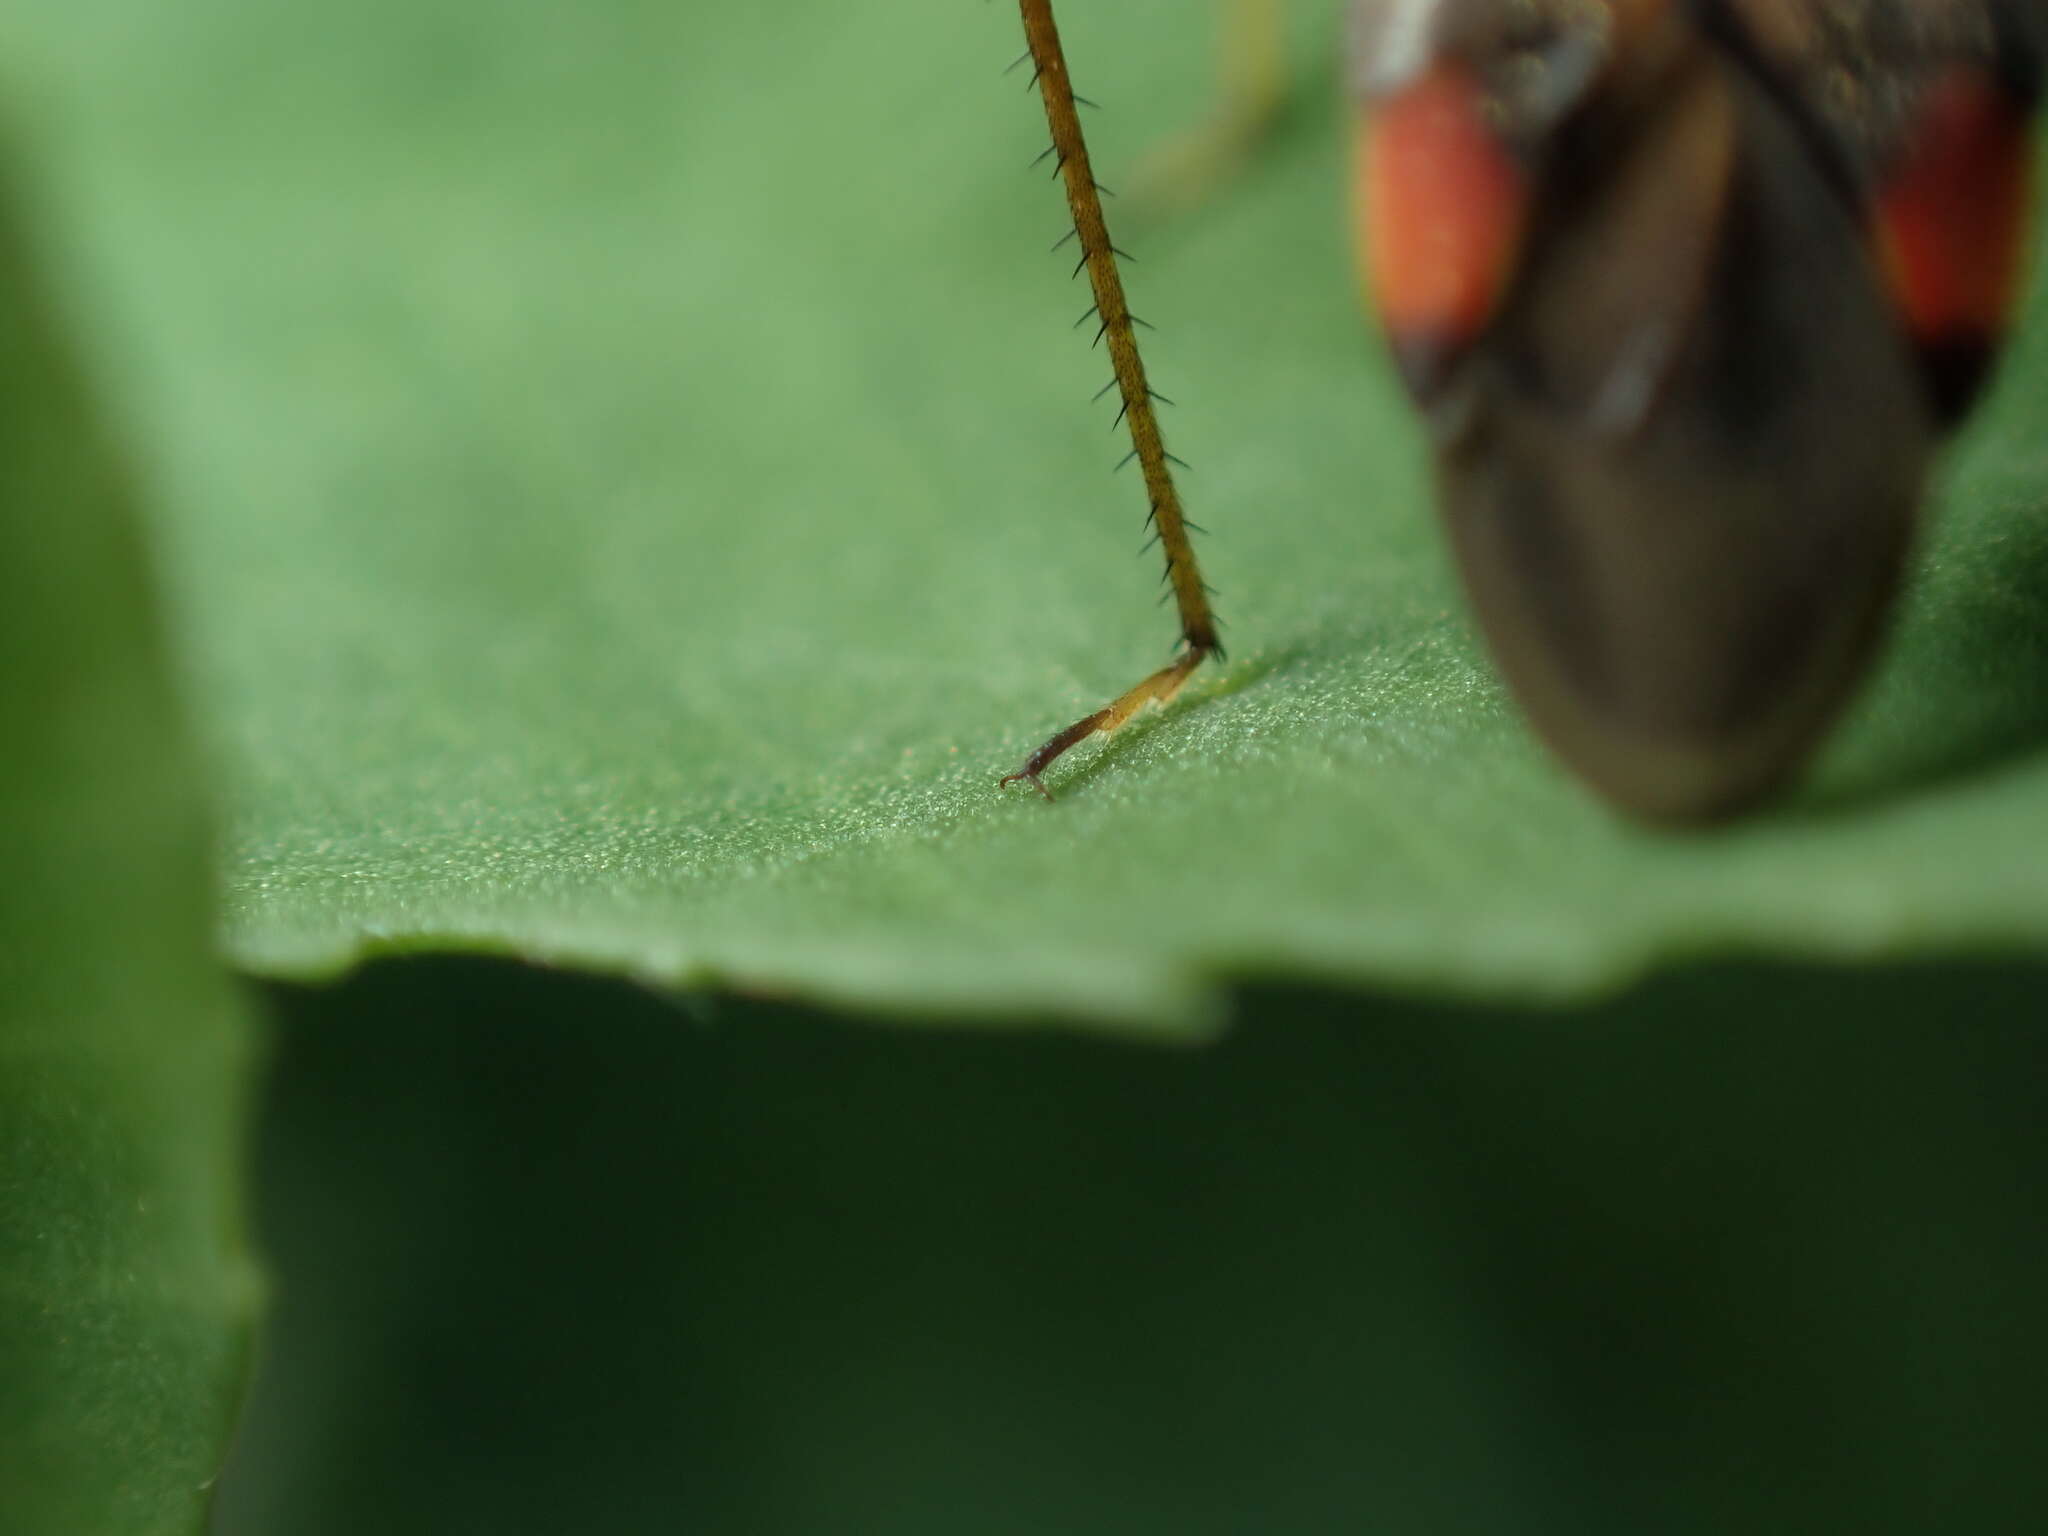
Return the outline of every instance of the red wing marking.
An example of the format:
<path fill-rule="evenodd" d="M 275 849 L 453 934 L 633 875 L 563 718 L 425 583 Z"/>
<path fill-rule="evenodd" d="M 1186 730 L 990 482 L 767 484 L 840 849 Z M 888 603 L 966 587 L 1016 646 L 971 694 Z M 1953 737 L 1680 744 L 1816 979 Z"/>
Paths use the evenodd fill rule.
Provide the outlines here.
<path fill-rule="evenodd" d="M 1929 92 L 1912 143 L 1875 203 L 1874 218 L 1883 273 L 1908 333 L 1920 351 L 1945 419 L 1953 419 L 1966 408 L 1994 354 L 2020 295 L 2028 214 L 2032 138 L 2024 108 L 1994 80 L 1976 67 L 1958 66 L 1939 79 Z"/>
<path fill-rule="evenodd" d="M 1379 313 L 1410 386 L 1419 396 L 1428 394 L 1450 362 L 1485 329 L 1511 276 L 1526 216 L 1527 190 L 1523 172 L 1488 124 L 1484 94 L 1468 71 L 1449 63 L 1434 66 L 1399 92 L 1365 109 L 1360 125 L 1354 212 L 1368 298 Z"/>

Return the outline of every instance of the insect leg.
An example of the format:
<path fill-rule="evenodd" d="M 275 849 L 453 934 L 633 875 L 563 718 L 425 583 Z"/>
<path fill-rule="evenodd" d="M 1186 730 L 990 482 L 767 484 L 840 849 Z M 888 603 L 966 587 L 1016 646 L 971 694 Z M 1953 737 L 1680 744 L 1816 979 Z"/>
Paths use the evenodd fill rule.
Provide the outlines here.
<path fill-rule="evenodd" d="M 1103 341 L 1109 353 L 1134 456 L 1142 472 L 1150 506 L 1148 517 L 1164 554 L 1167 582 L 1177 605 L 1183 651 L 1171 664 L 1153 673 L 1106 706 L 1053 736 L 1001 783 L 1025 780 L 1048 796 L 1039 776 L 1064 751 L 1095 733 L 1113 731 L 1146 703 L 1169 700 L 1204 657 L 1221 653 L 1214 617 L 1192 546 L 1155 410 L 1156 396 L 1148 384 L 1082 127 L 1049 0 L 1019 0 L 1022 20 L 1081 253 L 1081 266 L 1088 273 Z"/>
<path fill-rule="evenodd" d="M 1280 116 L 1288 86 L 1284 30 L 1285 0 L 1221 0 L 1218 37 L 1217 96 L 1205 120 L 1150 150 L 1132 178 L 1130 202 L 1142 217 L 1164 216 L 1191 208 L 1237 172 Z"/>

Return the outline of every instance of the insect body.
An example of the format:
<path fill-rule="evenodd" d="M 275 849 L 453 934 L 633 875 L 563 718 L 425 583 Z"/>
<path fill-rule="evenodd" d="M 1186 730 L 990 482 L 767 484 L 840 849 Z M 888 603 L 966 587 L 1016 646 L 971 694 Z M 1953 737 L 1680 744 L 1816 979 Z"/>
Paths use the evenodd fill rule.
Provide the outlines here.
<path fill-rule="evenodd" d="M 1358 115 L 1358 223 L 1370 297 L 1432 435 L 1440 507 L 1479 620 L 1510 686 L 1538 731 L 1572 768 L 1623 809 L 1655 820 L 1703 820 L 1739 811 L 1780 785 L 1814 747 L 1869 662 L 1914 525 L 1933 450 L 1977 396 L 2019 292 L 2032 111 L 2041 92 L 2048 0 L 1355 0 L 1348 67 Z"/>

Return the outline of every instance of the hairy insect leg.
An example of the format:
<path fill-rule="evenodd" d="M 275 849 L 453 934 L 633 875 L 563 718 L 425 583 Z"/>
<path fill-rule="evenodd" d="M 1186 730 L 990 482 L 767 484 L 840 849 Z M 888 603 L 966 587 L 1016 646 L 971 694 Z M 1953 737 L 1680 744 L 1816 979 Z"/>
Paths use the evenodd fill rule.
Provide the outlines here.
<path fill-rule="evenodd" d="M 1205 119 L 1153 148 L 1140 163 L 1129 190 L 1129 200 L 1140 217 L 1164 217 L 1193 208 L 1242 167 L 1279 118 L 1287 93 L 1283 0 L 1221 0 L 1217 95 Z"/>
<path fill-rule="evenodd" d="M 1097 337 L 1109 354 L 1120 399 L 1119 419 L 1130 433 L 1132 459 L 1140 466 L 1150 504 L 1148 518 L 1165 558 L 1165 577 L 1177 607 L 1184 650 L 1172 664 L 1152 674 L 1105 707 L 1053 736 L 1001 783 L 1026 780 L 1050 798 L 1040 779 L 1041 772 L 1072 746 L 1095 733 L 1114 730 L 1146 703 L 1169 700 L 1203 658 L 1222 649 L 1172 473 L 1176 460 L 1165 447 L 1155 407 L 1160 397 L 1148 383 L 1117 261 L 1117 251 L 1110 238 L 1050 0 L 1019 0 L 1020 12 L 1049 131 L 1081 255 L 1075 276 L 1086 270 L 1094 299 L 1091 311 L 1100 323 Z"/>

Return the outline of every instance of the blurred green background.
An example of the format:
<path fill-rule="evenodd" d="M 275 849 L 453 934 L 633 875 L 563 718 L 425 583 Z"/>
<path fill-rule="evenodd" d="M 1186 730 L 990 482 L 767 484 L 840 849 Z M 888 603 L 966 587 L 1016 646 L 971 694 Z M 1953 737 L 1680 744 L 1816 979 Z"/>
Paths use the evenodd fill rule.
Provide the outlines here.
<path fill-rule="evenodd" d="M 1042 135 L 1006 6 L 922 0 L 889 8 L 432 0 L 300 12 L 251 0 L 86 0 L 0 16 L 0 98 L 30 177 L 7 237 L 6 399 L 27 450 L 0 506 L 0 699 L 17 733 L 0 825 L 17 857 L 0 942 L 0 1349 L 0 1532 L 188 1532 L 209 1500 L 215 1536 L 343 1532 L 612 1533 L 2024 1530 L 2038 1524 L 2048 858 L 2048 328 L 2035 323 L 1948 470 L 1889 660 L 1811 780 L 1768 816 L 1709 838 L 1654 838 L 1614 821 L 1533 748 L 1468 633 L 1429 518 L 1415 434 L 1358 315 L 1342 233 L 1332 4 L 1293 11 L 1298 90 L 1268 154 L 1180 222 L 1132 234 L 1136 307 L 1162 324 L 1154 356 L 1235 650 L 1178 708 L 1065 770 L 1053 809 L 992 784 L 1044 732 L 1133 678 L 1169 639 L 1083 336 L 1053 190 L 1024 171 Z M 1067 4 L 1063 17 L 1109 178 L 1200 111 L 1213 76 L 1209 13 L 1173 0 Z M 272 1306 L 228 1472 L 209 1481 L 256 1299 L 238 1229 L 250 1190 Z M 221 956 L 273 1026 L 250 1128 L 251 1046 Z M 202 866 L 206 800 L 217 832 L 217 896 Z M 85 1448 L 46 1482 L 37 1445 Z"/>
<path fill-rule="evenodd" d="M 25 213 L 21 169 L 0 143 L 0 651 L 0 1530 L 24 1536 L 193 1531 L 241 1393 L 261 1286 L 244 1237 L 244 1115 L 254 1056 L 251 1023 L 215 954 L 206 783 L 163 656 L 163 630 L 123 457 L 52 311 Z"/>
<path fill-rule="evenodd" d="M 1065 1035 L 883 1030 L 770 1004 L 725 1000 L 687 1013 L 624 986 L 472 960 L 379 965 L 338 989 L 273 992 L 283 1032 L 262 1120 L 260 1224 L 281 1278 L 263 1372 L 220 1500 L 218 1532 L 808 1533 L 2029 1531 L 2039 1525 L 2048 1266 L 2048 1044 L 2040 1027 L 2044 972 L 2030 967 L 1831 973 L 1737 969 L 1665 979 L 1623 1003 L 1573 1014 L 1482 1011 L 1296 992 L 1247 994 L 1226 1042 L 1186 1052 Z"/>

